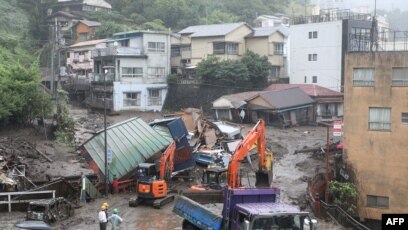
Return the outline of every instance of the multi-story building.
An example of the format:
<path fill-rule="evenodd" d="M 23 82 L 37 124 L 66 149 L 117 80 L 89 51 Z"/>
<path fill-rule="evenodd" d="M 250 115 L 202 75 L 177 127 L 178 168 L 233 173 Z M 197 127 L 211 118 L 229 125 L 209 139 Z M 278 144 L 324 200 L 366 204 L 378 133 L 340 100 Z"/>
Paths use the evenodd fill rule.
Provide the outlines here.
<path fill-rule="evenodd" d="M 317 84 L 324 87 L 341 92 L 343 91 L 343 71 L 345 53 L 349 50 L 349 34 L 356 33 L 366 33 L 372 26 L 369 15 L 363 14 L 354 14 L 349 11 L 341 11 L 336 10 L 330 11 L 323 14 L 294 18 L 293 22 L 290 28 L 290 55 L 289 71 L 290 83 L 298 84 L 307 83 Z"/>
<path fill-rule="evenodd" d="M 344 118 L 344 154 L 347 164 L 354 172 L 359 194 L 358 210 L 360 218 L 364 220 L 368 219 L 381 220 L 381 214 L 392 213 L 408 213 L 408 200 L 405 195 L 408 190 L 407 176 L 408 172 L 408 158 L 406 144 L 408 137 L 408 51 L 386 52 L 362 52 L 347 53 L 345 61 Z"/>
<path fill-rule="evenodd" d="M 80 42 L 70 46 L 67 51 L 67 60 L 66 64 L 69 74 L 73 76 L 77 79 L 83 79 L 90 82 L 93 78 L 93 70 L 94 64 L 92 56 L 92 51 L 98 48 L 102 48 L 106 47 L 106 39 L 102 39 L 100 40 L 95 40 Z"/>
<path fill-rule="evenodd" d="M 268 78 L 268 82 L 277 82 L 281 78 L 287 78 L 288 76 L 285 68 L 287 65 L 287 39 L 289 35 L 289 29 L 283 26 L 278 26 L 276 27 L 265 27 L 253 28 L 253 32 L 245 37 L 245 41 L 246 49 L 258 54 L 264 56 L 268 57 L 268 60 L 272 65 L 271 73 Z"/>
<path fill-rule="evenodd" d="M 103 100 L 106 96 L 108 103 L 108 107 L 111 111 L 132 110 L 140 110 L 145 111 L 150 110 L 157 111 L 161 111 L 167 92 L 167 77 L 170 72 L 170 37 L 168 32 L 142 31 L 129 31 L 131 32 L 118 33 L 114 34 L 112 39 L 107 42 L 107 48 L 93 50 L 94 68 L 94 80 L 91 85 L 91 96 L 85 101 L 92 107 L 99 108 L 103 108 L 104 104 Z M 107 89 L 105 94 L 105 83 Z"/>
<path fill-rule="evenodd" d="M 94 21 L 84 20 L 80 20 L 74 25 L 72 29 L 74 34 L 74 43 L 82 42 L 90 40 L 93 40 L 95 37 L 95 29 L 101 25 L 101 23 Z"/>
<path fill-rule="evenodd" d="M 107 1 L 103 0 L 59 0 L 54 4 L 52 8 L 54 12 L 61 11 L 75 11 L 92 12 L 100 10 L 109 10 L 113 7 Z"/>
<path fill-rule="evenodd" d="M 191 26 L 184 29 L 177 33 L 172 35 L 172 43 L 171 62 L 172 72 L 187 77 L 191 77 L 194 70 L 198 63 L 210 56 L 218 57 L 223 60 L 239 60 L 246 51 L 249 50 L 263 56 L 267 56 L 273 67 L 271 77 L 278 78 L 287 77 L 284 66 L 286 61 L 285 42 L 288 36 L 288 32 L 287 28 L 282 26 L 274 27 L 253 28 L 245 23 L 232 23 L 230 24 L 220 24 Z"/>

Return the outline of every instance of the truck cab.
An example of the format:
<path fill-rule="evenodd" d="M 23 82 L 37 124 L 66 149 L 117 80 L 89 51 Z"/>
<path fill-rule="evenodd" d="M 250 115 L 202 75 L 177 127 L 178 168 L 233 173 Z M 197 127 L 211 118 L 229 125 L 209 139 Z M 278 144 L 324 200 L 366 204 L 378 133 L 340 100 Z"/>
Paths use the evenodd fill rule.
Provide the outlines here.
<path fill-rule="evenodd" d="M 275 230 L 291 229 L 296 230 L 316 230 L 316 221 L 310 218 L 307 212 L 300 212 L 298 208 L 291 205 L 280 203 L 242 203 L 236 205 L 231 225 L 231 229 L 244 230 Z"/>

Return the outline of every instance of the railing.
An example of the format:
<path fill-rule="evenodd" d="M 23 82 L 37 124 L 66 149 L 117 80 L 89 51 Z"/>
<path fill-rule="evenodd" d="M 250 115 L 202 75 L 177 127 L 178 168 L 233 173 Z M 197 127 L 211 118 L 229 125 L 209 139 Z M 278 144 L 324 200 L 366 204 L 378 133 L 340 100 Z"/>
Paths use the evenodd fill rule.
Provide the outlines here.
<path fill-rule="evenodd" d="M 115 74 L 111 73 L 109 73 L 104 76 L 104 74 L 95 73 L 94 76 L 94 80 L 92 81 L 99 82 L 105 82 L 103 81 L 110 82 L 114 82 L 115 80 Z"/>
<path fill-rule="evenodd" d="M 292 18 L 292 20 L 291 24 L 293 25 L 302 24 L 317 23 L 321 22 L 340 21 L 345 19 L 360 20 L 370 20 L 371 16 L 370 14 L 353 13 L 349 9 L 347 10 L 339 10 L 329 9 L 327 10 L 321 10 L 319 15 L 301 16 Z"/>
<path fill-rule="evenodd" d="M 18 192 L 10 192 L 0 193 L 0 196 L 7 196 L 7 201 L 0 201 L 0 205 L 4 204 L 8 204 L 8 212 L 11 212 L 11 204 L 20 203 L 27 203 L 40 199 L 45 199 L 42 197 L 43 198 L 24 200 L 11 200 L 12 196 L 23 195 L 42 194 L 52 194 L 52 198 L 55 198 L 55 190 L 48 190 L 44 191 L 34 191 L 28 192 L 30 191 Z"/>
<path fill-rule="evenodd" d="M 323 215 L 326 214 L 331 217 L 335 219 L 343 226 L 347 228 L 362 230 L 370 230 L 370 229 L 359 222 L 352 217 L 337 205 L 330 205 L 320 200 L 320 207 Z"/>
<path fill-rule="evenodd" d="M 349 38 L 348 51 L 351 52 L 358 52 L 381 51 L 408 51 L 408 31 L 393 31 L 382 31 L 377 33 L 373 36 L 370 34 L 349 34 Z"/>
<path fill-rule="evenodd" d="M 119 55 L 140 56 L 144 56 L 145 54 L 144 50 L 143 48 L 127 47 L 108 47 L 106 48 L 102 48 L 96 49 L 92 51 L 92 56 L 93 58 L 103 56 L 114 56 Z"/>

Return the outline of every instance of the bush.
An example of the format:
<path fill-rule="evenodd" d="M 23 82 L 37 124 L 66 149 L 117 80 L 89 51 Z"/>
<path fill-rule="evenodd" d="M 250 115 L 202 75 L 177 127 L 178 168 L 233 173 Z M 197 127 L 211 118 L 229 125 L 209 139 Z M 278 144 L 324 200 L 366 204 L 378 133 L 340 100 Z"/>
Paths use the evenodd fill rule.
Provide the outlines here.
<path fill-rule="evenodd" d="M 332 202 L 340 207 L 350 215 L 352 216 L 356 216 L 357 214 L 357 190 L 355 185 L 351 183 L 345 183 L 334 181 L 330 181 L 329 188 L 331 196 L 331 200 Z"/>

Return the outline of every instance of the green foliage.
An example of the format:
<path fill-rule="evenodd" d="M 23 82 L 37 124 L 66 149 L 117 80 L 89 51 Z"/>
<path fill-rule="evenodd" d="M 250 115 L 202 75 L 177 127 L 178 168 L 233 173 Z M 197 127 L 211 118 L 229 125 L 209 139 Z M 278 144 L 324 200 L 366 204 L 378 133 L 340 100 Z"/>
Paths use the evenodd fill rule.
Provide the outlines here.
<path fill-rule="evenodd" d="M 352 216 L 356 216 L 357 212 L 357 194 L 358 196 L 357 190 L 355 185 L 351 183 L 345 183 L 334 181 L 330 181 L 329 188 L 331 196 L 332 202 L 340 207 Z"/>
<path fill-rule="evenodd" d="M 58 98 L 57 111 L 57 117 L 56 117 L 58 125 L 55 133 L 56 141 L 60 143 L 68 145 L 72 145 L 74 141 L 75 131 L 75 123 L 73 119 L 69 114 L 69 100 L 68 93 L 65 91 L 59 86 L 57 89 Z"/>
<path fill-rule="evenodd" d="M 253 88 L 264 88 L 267 84 L 267 78 L 269 74 L 272 67 L 266 56 L 261 56 L 251 51 L 247 51 L 241 60 L 247 68 L 248 70 L 249 76 L 249 80 L 252 85 Z"/>
<path fill-rule="evenodd" d="M 142 25 L 142 29 L 149 30 L 162 31 L 166 31 L 167 29 L 164 25 L 163 21 L 159 19 L 155 19 L 155 20 L 148 22 L 147 22 Z"/>
<path fill-rule="evenodd" d="M 231 23 L 239 21 L 239 17 L 229 13 L 221 11 L 222 10 L 215 10 L 209 15 L 208 20 L 208 24 L 218 24 L 227 23 Z"/>
<path fill-rule="evenodd" d="M 177 75 L 175 74 L 171 74 L 169 75 L 168 75 L 167 79 L 167 83 L 169 84 L 173 84 L 177 83 Z"/>
<path fill-rule="evenodd" d="M 114 33 L 123 32 L 125 27 L 126 26 L 118 24 L 109 21 L 104 23 L 95 30 L 95 34 L 94 35 L 96 39 L 100 39 L 107 38 L 111 37 Z"/>

